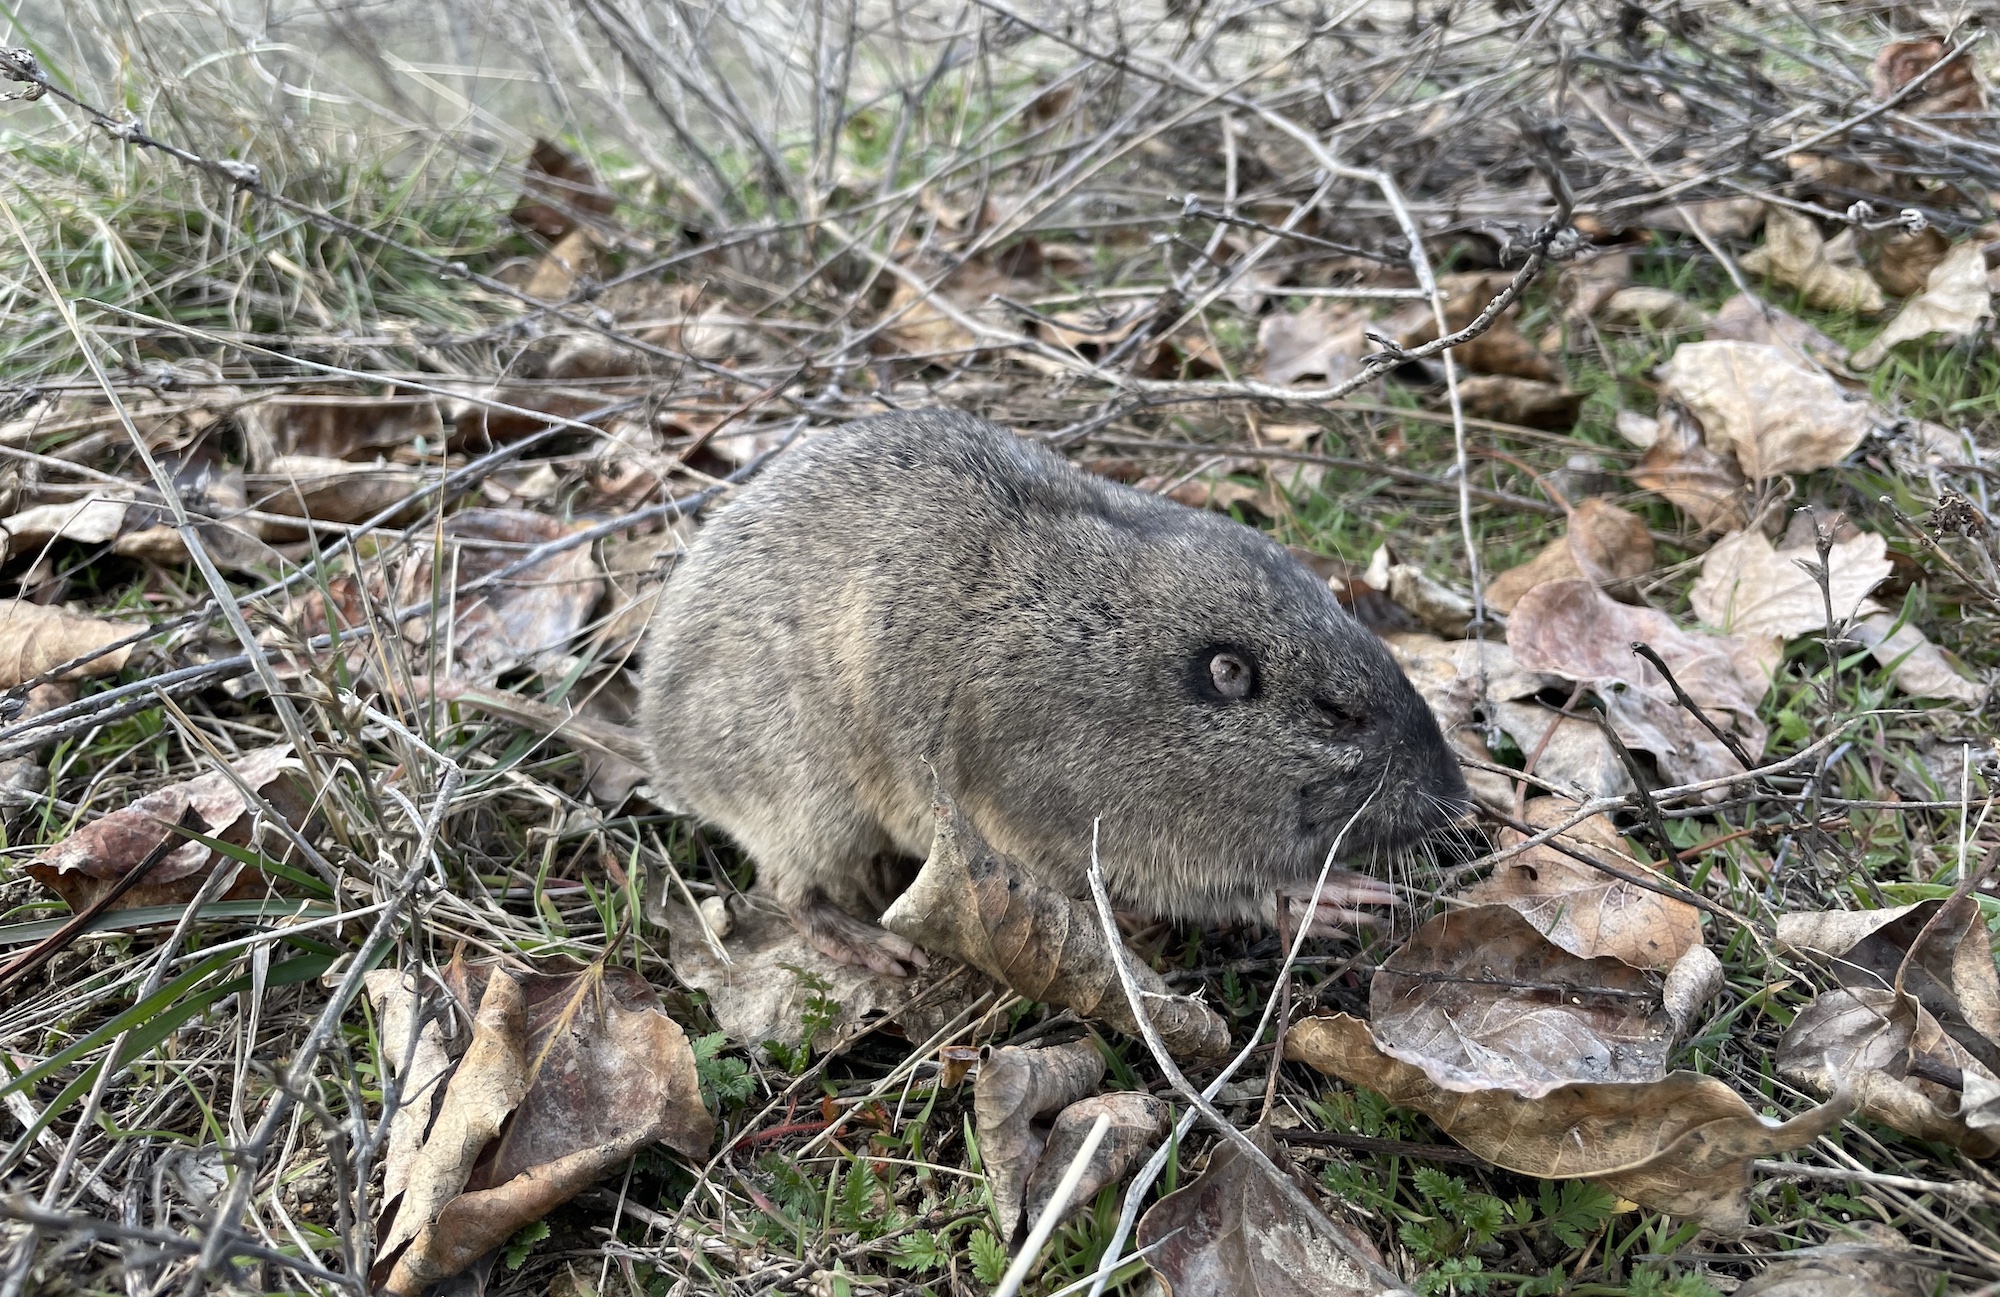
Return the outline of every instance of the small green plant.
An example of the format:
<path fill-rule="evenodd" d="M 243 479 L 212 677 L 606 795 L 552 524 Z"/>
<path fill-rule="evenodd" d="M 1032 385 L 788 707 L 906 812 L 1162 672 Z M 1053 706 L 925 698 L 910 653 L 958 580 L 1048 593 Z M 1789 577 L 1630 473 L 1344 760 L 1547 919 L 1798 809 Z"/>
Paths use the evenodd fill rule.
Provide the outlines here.
<path fill-rule="evenodd" d="M 538 1220 L 525 1226 L 510 1239 L 506 1246 L 503 1259 L 508 1271 L 519 1271 L 537 1245 L 548 1238 L 551 1232 L 548 1222 Z"/>
<path fill-rule="evenodd" d="M 1431 1293 L 1484 1291 L 1490 1280 L 1478 1274 L 1478 1259 L 1467 1255 L 1473 1249 L 1491 1242 L 1510 1222 L 1511 1214 L 1502 1199 L 1469 1189 L 1461 1178 L 1430 1168 L 1420 1168 L 1410 1180 L 1423 1201 L 1424 1211 L 1410 1214 L 1399 1227 L 1398 1236 L 1417 1261 L 1433 1272 L 1425 1278 L 1437 1281 L 1424 1291 Z"/>
<path fill-rule="evenodd" d="M 832 987 L 821 978 L 802 969 L 797 970 L 801 983 L 809 992 L 801 1013 L 801 1041 L 794 1047 L 777 1041 L 765 1041 L 765 1051 L 779 1067 L 790 1073 L 801 1073 L 811 1062 L 814 1042 L 837 1021 L 841 1006 L 828 995 Z"/>
<path fill-rule="evenodd" d="M 975 1277 L 980 1283 L 990 1286 L 998 1284 L 1004 1276 L 1008 1261 L 1007 1248 L 989 1231 L 982 1228 L 974 1231 L 967 1242 L 967 1254 Z"/>
<path fill-rule="evenodd" d="M 721 1052 L 728 1044 L 726 1033 L 717 1032 L 705 1035 L 695 1040 L 692 1047 L 695 1059 L 698 1079 L 704 1103 L 712 1109 L 724 1103 L 739 1103 L 749 1098 L 756 1088 L 747 1063 L 739 1059 L 723 1056 Z"/>

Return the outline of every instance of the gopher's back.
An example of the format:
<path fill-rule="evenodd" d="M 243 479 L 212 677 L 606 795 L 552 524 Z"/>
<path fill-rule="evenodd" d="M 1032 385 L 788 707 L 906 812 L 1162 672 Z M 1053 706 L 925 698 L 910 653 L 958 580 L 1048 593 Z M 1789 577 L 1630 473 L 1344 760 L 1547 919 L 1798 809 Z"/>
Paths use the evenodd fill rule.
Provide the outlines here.
<path fill-rule="evenodd" d="M 819 434 L 783 456 L 706 525 L 665 584 L 648 640 L 644 722 L 661 797 L 727 830 L 758 860 L 761 880 L 784 900 L 801 885 L 816 887 L 851 909 L 879 910 L 890 896 L 852 895 L 849 861 L 895 853 L 923 857 L 931 836 L 926 760 L 943 751 L 955 700 L 992 649 L 996 621 L 1023 618 L 1023 592 L 1045 584 L 1033 570 L 1048 560 L 1045 519 L 1092 506 L 1090 483 L 1054 454 L 961 411 L 929 410 L 867 419 Z"/>

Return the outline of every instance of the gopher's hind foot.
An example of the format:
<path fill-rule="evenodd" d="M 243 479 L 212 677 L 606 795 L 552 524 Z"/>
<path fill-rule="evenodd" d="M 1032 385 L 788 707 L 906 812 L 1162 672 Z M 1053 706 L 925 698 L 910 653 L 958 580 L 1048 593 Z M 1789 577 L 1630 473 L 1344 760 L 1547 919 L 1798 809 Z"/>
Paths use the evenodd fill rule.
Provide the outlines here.
<path fill-rule="evenodd" d="M 879 974 L 903 978 L 928 965 L 928 957 L 918 946 L 876 925 L 856 918 L 817 891 L 795 907 L 788 907 L 788 916 L 809 944 L 835 962 L 866 967 Z"/>

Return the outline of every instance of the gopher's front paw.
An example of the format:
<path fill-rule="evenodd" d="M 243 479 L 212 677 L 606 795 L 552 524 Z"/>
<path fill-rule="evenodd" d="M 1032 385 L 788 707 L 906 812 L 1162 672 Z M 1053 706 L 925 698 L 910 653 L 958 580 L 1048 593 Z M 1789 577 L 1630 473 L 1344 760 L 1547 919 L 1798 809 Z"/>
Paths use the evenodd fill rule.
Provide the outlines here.
<path fill-rule="evenodd" d="M 1363 874 L 1337 869 L 1330 872 L 1314 904 L 1314 880 L 1279 890 L 1288 911 L 1288 930 L 1296 931 L 1301 923 L 1306 923 L 1310 937 L 1349 936 L 1356 927 L 1373 927 L 1382 921 L 1381 915 L 1355 908 L 1359 906 L 1393 907 L 1401 903 L 1397 894 L 1390 885 Z"/>

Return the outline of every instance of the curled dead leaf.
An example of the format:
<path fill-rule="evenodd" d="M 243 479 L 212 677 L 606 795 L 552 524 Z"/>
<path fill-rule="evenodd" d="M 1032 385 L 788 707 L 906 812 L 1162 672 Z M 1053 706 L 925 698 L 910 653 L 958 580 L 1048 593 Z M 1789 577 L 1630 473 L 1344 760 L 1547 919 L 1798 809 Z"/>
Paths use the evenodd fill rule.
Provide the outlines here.
<path fill-rule="evenodd" d="M 1637 484 L 1662 496 L 1707 530 L 1725 532 L 1740 529 L 1748 525 L 1750 498 L 1746 483 L 1733 455 L 1720 455 L 1706 444 L 1699 426 L 1680 409 L 1670 406 L 1640 429 L 1627 430 L 1644 416 L 1620 417 L 1620 432 L 1628 437 L 1645 439 L 1646 453 L 1631 475 Z"/>
<path fill-rule="evenodd" d="M 68 612 L 62 608 L 14 600 L 0 606 L 0 688 L 11 688 L 63 664 L 129 637 L 141 626 Z M 64 680 L 77 680 L 117 674 L 124 667 L 133 649 L 128 645 L 92 658 L 59 677 Z"/>
<path fill-rule="evenodd" d="M 268 395 L 237 410 L 237 419 L 244 432 L 249 472 L 272 472 L 271 463 L 281 456 L 370 461 L 400 448 L 420 449 L 434 455 L 445 439 L 439 403 L 431 396 L 366 397 L 352 394 L 324 395 Z"/>
<path fill-rule="evenodd" d="M 1389 546 L 1383 545 L 1375 551 L 1368 566 L 1360 576 L 1360 582 L 1374 590 L 1386 594 L 1394 605 L 1408 613 L 1427 629 L 1451 637 L 1463 635 L 1475 611 L 1471 599 L 1432 578 L 1420 566 L 1399 561 Z"/>
<path fill-rule="evenodd" d="M 1554 945 L 1581 958 L 1610 957 L 1637 968 L 1666 971 L 1702 942 L 1698 910 L 1691 904 L 1626 881 L 1564 853 L 1556 844 L 1632 876 L 1647 873 L 1606 815 L 1593 815 L 1554 839 L 1501 862 L 1489 878 L 1462 893 L 1467 902 L 1512 906 Z M 1569 821 L 1578 806 L 1566 798 L 1546 797 L 1527 802 L 1523 819 L 1537 831 Z M 1516 846 L 1526 835 L 1508 828 L 1501 835 L 1502 846 Z"/>
<path fill-rule="evenodd" d="M 1660 674 L 1630 647 L 1635 642 L 1647 644 L 1660 655 L 1688 695 L 1753 758 L 1761 754 L 1769 735 L 1756 710 L 1769 686 L 1775 661 L 1758 645 L 1739 638 L 1682 630 L 1662 611 L 1619 604 L 1585 581 L 1548 582 L 1526 593 L 1509 620 L 1507 638 L 1517 665 L 1586 685 L 1597 695 L 1613 728 L 1627 745 L 1653 753 L 1667 776 L 1677 782 L 1695 782 L 1743 773 L 1742 763 L 1701 722 L 1682 708 Z"/>
<path fill-rule="evenodd" d="M 1023 1206 L 1031 1177 L 1042 1158 L 1048 1135 L 1036 1123 L 1089 1095 L 1102 1078 L 1107 1064 L 1094 1043 L 1088 1038 L 1068 1044 L 1040 1048 L 1004 1047 L 992 1050 L 981 1063 L 974 1091 L 975 1128 L 1002 1239 L 1013 1239 L 1023 1218 Z"/>
<path fill-rule="evenodd" d="M 1507 904 L 1485 904 L 1449 911 L 1431 920 L 1379 967 L 1370 988 L 1371 1032 L 1382 1051 L 1419 1067 L 1442 1089 L 1464 1092 L 1501 1089 L 1533 1097 L 1574 1081 L 1651 1081 L 1663 1074 L 1671 1039 L 1653 978 L 1619 959 L 1578 957 L 1549 941 L 1520 911 Z"/>
<path fill-rule="evenodd" d="M 1914 40 L 1891 42 L 1880 50 L 1871 68 L 1871 92 L 1878 102 L 1887 101 L 1922 74 L 1930 73 L 1916 93 L 1903 101 L 1899 110 L 1912 116 L 1945 118 L 1940 127 L 1975 137 L 1981 128 L 1975 118 L 1986 109 L 1987 99 L 1969 51 L 1963 50 L 1932 72 L 1949 51 L 1944 40 L 1934 35 Z"/>
<path fill-rule="evenodd" d="M 1358 374 L 1362 353 L 1372 349 L 1363 336 L 1370 326 L 1366 316 L 1353 308 L 1322 300 L 1297 313 L 1277 311 L 1265 317 L 1259 328 L 1259 348 L 1263 357 L 1262 375 L 1266 382 L 1278 385 L 1292 384 L 1304 378 L 1317 378 L 1329 386 Z"/>
<path fill-rule="evenodd" d="M 441 525 L 447 558 L 441 565 L 430 535 L 414 540 L 414 557 L 399 569 L 396 606 L 422 605 L 435 598 L 449 607 L 451 651 L 467 677 L 483 681 L 530 662 L 544 669 L 560 665 L 573 637 L 582 628 L 603 593 L 603 579 L 587 544 L 547 555 L 478 594 L 455 600 L 451 590 L 492 576 L 520 561 L 529 548 L 561 539 L 577 528 L 546 515 L 520 510 L 468 509 L 448 516 Z M 422 638 L 428 619 L 404 622 L 405 637 Z M 434 584 L 440 571 L 456 583 L 440 589 Z"/>
<path fill-rule="evenodd" d="M 474 1017 L 471 1041 L 445 1089 L 438 1113 L 410 1167 L 404 1192 L 380 1241 L 380 1252 L 386 1258 L 430 1228 L 442 1208 L 464 1188 L 480 1155 L 518 1105 L 529 1086 L 526 1053 L 525 1000 L 516 981 L 504 976 L 490 980 Z M 413 1292 L 418 1288 L 390 1280 L 391 1290 Z"/>
<path fill-rule="evenodd" d="M 1052 1198 L 1062 1176 L 1100 1114 L 1111 1119 L 1107 1132 L 1074 1190 L 1064 1218 L 1086 1211 L 1097 1192 L 1107 1185 L 1119 1183 L 1132 1168 L 1149 1156 L 1169 1129 L 1169 1108 L 1164 1100 L 1139 1091 L 1118 1091 L 1079 1099 L 1058 1113 L 1027 1186 L 1020 1219 L 1033 1222 Z"/>
<path fill-rule="evenodd" d="M 642 1148 L 658 1143 L 690 1157 L 704 1155 L 713 1137 L 713 1121 L 701 1101 L 693 1051 L 680 1027 L 662 1012 L 653 988 L 637 973 L 600 964 L 548 973 L 453 963 L 445 978 L 461 1005 L 477 998 L 481 1021 L 491 1020 L 483 1053 L 480 1028 L 453 1078 L 385 1239 L 377 1272 L 387 1292 L 411 1296 L 454 1274 L 621 1165 Z M 464 1088 L 466 1121 L 450 1120 Z"/>
<path fill-rule="evenodd" d="M 1567 519 L 1565 535 L 1545 547 L 1527 563 L 1499 574 L 1489 584 L 1484 595 L 1486 603 L 1503 613 L 1511 613 L 1523 594 L 1546 581 L 1582 579 L 1616 594 L 1653 567 L 1655 549 L 1644 520 L 1600 498 L 1592 497 L 1579 501 Z"/>
<path fill-rule="evenodd" d="M 1532 759 L 1532 772 L 1537 779 L 1588 798 L 1622 796 L 1635 789 L 1630 772 L 1601 728 L 1578 714 L 1565 715 L 1555 707 L 1538 701 L 1495 701 L 1488 707 L 1492 719 L 1525 757 Z M 1512 811 L 1511 794 L 1498 809 Z"/>
<path fill-rule="evenodd" d="M 1476 373 L 1458 380 L 1458 390 L 1464 412 L 1470 416 L 1513 425 L 1559 431 L 1573 428 L 1582 406 L 1583 394 L 1554 381 L 1543 381 L 1506 374 Z"/>
<path fill-rule="evenodd" d="M 1852 1105 L 1840 1098 L 1779 1123 L 1761 1117 L 1717 1078 L 1680 1070 L 1641 1084 L 1571 1082 L 1530 1097 L 1504 1089 L 1451 1091 L 1441 1088 L 1421 1067 L 1383 1051 L 1361 1020 L 1341 1015 L 1306 1019 L 1292 1026 L 1285 1039 L 1286 1056 L 1422 1112 L 1465 1148 L 1510 1171 L 1553 1179 L 1586 1177 L 1648 1209 L 1686 1217 L 1719 1234 L 1739 1234 L 1748 1224 L 1748 1181 L 1750 1160 L 1802 1147 L 1838 1126 Z"/>
<path fill-rule="evenodd" d="M 1877 337 L 1855 354 L 1853 364 L 1860 369 L 1872 369 L 1886 359 L 1892 346 L 1937 335 L 1940 342 L 1951 343 L 1973 334 L 1994 319 L 1993 294 L 1988 284 L 1985 254 L 1977 239 L 1957 245 L 1928 275 L 1924 292 L 1908 301 Z"/>
<path fill-rule="evenodd" d="M 381 968 L 366 974 L 365 988 L 380 1020 L 381 1061 L 399 1084 L 399 1104 L 390 1121 L 387 1150 L 383 1158 L 383 1202 L 392 1201 L 404 1193 L 443 1090 L 439 1083 L 452 1068 L 439 1020 L 422 1016 L 424 980 L 415 971 Z"/>
<path fill-rule="evenodd" d="M 425 474 L 419 469 L 382 464 L 367 464 L 315 456 L 283 455 L 271 458 L 264 473 L 245 475 L 250 507 L 266 512 L 322 521 L 357 523 L 387 512 L 391 525 L 410 521 L 424 505 L 410 498 L 425 485 Z"/>
<path fill-rule="evenodd" d="M 1170 1297 L 1384 1297 L 1383 1285 L 1325 1237 L 1327 1228 L 1339 1230 L 1350 1248 L 1381 1266 L 1381 1253 L 1362 1231 L 1338 1217 L 1309 1218 L 1230 1142 L 1217 1145 L 1200 1177 L 1154 1204 L 1139 1221 L 1137 1238 Z M 1283 1168 L 1282 1154 L 1261 1126 L 1250 1135 Z"/>
<path fill-rule="evenodd" d="M 1739 259 L 1743 269 L 1798 291 L 1807 304 L 1825 311 L 1871 314 L 1881 311 L 1887 303 L 1881 288 L 1860 264 L 1851 231 L 1844 231 L 1832 241 L 1824 240 L 1810 217 L 1783 206 L 1772 206 L 1765 220 L 1765 243 Z"/>
<path fill-rule="evenodd" d="M 1429 634 L 1395 633 L 1384 637 L 1398 664 L 1428 704 L 1448 742 L 1461 755 L 1491 764 L 1493 758 L 1483 739 L 1476 714 L 1493 703 L 1529 697 L 1561 683 L 1558 677 L 1517 669 L 1511 650 L 1503 643 L 1478 640 L 1445 640 Z M 1464 773 L 1475 796 L 1486 806 L 1512 811 L 1513 785 L 1502 776 L 1470 768 Z"/>
<path fill-rule="evenodd" d="M 1705 624 L 1745 637 L 1788 639 L 1826 629 L 1829 603 L 1836 626 L 1879 608 L 1866 596 L 1894 570 L 1886 555 L 1886 542 L 1881 536 L 1864 532 L 1834 542 L 1827 556 L 1825 589 L 1807 568 L 1820 565 L 1816 546 L 1776 549 L 1759 532 L 1747 530 L 1730 535 L 1710 549 L 1689 594 L 1691 606 Z"/>
<path fill-rule="evenodd" d="M 1096 913 L 1089 905 L 1044 886 L 990 846 L 948 797 L 933 809 L 937 824 L 933 850 L 913 883 L 881 917 L 882 927 L 929 950 L 963 961 L 1031 1000 L 1064 1006 L 1132 1035 L 1140 1034 L 1113 960 L 1122 956 L 1108 948 Z M 1228 1025 L 1210 1008 L 1190 997 L 1171 994 L 1158 974 L 1140 962 L 1131 966 L 1153 1024 L 1172 1054 L 1214 1058 L 1229 1049 Z"/>
<path fill-rule="evenodd" d="M 522 195 L 509 215 L 514 224 L 525 226 L 550 239 L 561 239 L 576 227 L 578 213 L 607 217 L 615 207 L 615 197 L 604 187 L 588 163 L 566 147 L 545 139 L 537 139 L 526 164 Z"/>
<path fill-rule="evenodd" d="M 1816 363 L 1842 373 L 1850 359 L 1848 349 L 1808 323 L 1779 308 L 1748 294 L 1738 293 L 1726 300 L 1714 315 L 1705 334 L 1706 341 L 1735 341 L 1780 347 L 1793 352 L 1799 360 Z"/>
<path fill-rule="evenodd" d="M 1679 294 L 1671 290 L 1641 285 L 1635 285 L 1619 289 L 1609 297 L 1599 309 L 1598 316 L 1603 323 L 1614 328 L 1660 331 L 1691 331 L 1705 329 L 1710 320 L 1707 313 Z"/>
<path fill-rule="evenodd" d="M 1972 1103 L 1980 1093 L 2000 1093 L 2000 980 L 1977 902 L 1968 896 L 1873 911 L 1842 911 L 1780 915 L 1776 934 L 1782 948 L 1815 960 L 1839 980 L 1843 988 L 1821 994 L 1799 1013 L 1777 1047 L 1776 1060 L 1782 1074 L 1824 1091 L 1852 1090 L 1863 1114 L 1919 1138 L 1948 1142 L 1979 1158 L 2000 1149 L 1985 1110 Z"/>
<path fill-rule="evenodd" d="M 198 814 L 207 835 L 240 847 L 250 841 L 259 819 L 240 789 L 239 780 L 293 825 L 303 827 L 312 801 L 303 780 L 304 765 L 293 756 L 289 744 L 251 750 L 230 764 L 235 776 L 218 770 L 158 789 L 83 826 L 27 864 L 25 871 L 63 898 L 73 911 L 85 908 L 169 837 L 171 828 L 190 810 Z M 184 903 L 198 892 L 212 867 L 240 868 L 198 841 L 186 841 L 154 865 L 144 880 L 125 893 L 115 908 Z M 267 882 L 252 869 L 244 868 L 220 899 L 261 894 Z M 281 848 L 267 844 L 267 849 L 282 856 Z"/>
<path fill-rule="evenodd" d="M 545 302 L 559 303 L 569 300 L 584 282 L 599 277 L 601 261 L 596 236 L 587 227 L 578 227 L 563 235 L 541 259 L 530 273 L 523 290 L 529 296 Z"/>
<path fill-rule="evenodd" d="M 986 982 L 940 960 L 906 978 L 884 976 L 862 967 L 833 961 L 806 943 L 792 922 L 774 907 L 749 895 L 726 905 L 727 931 L 704 930 L 702 918 L 678 902 L 648 903 L 648 919 L 667 931 L 669 960 L 679 980 L 707 996 L 712 1017 L 733 1043 L 754 1048 L 772 1040 L 793 1048 L 806 1043 L 823 1049 L 842 1034 L 883 1017 L 896 1022 L 913 1040 L 928 1037 L 986 989 Z M 839 1005 L 832 1018 L 809 1043 L 803 1034 L 812 1002 Z M 720 949 L 708 937 L 715 931 Z"/>
<path fill-rule="evenodd" d="M 1937 1290 L 1937 1276 L 1919 1262 L 1919 1254 L 1899 1232 L 1880 1223 L 1863 1220 L 1843 1227 L 1844 1234 L 1825 1244 L 1785 1253 L 1762 1273 L 1736 1290 L 1736 1297 L 1906 1297 L 1910 1294 L 1929 1294 Z"/>
<path fill-rule="evenodd" d="M 1828 375 L 1810 369 L 1781 347 L 1729 341 L 1682 343 L 1664 367 L 1664 390 L 1693 413 L 1711 450 L 1733 455 L 1745 475 L 1754 482 L 1785 473 L 1808 472 L 1838 464 L 1879 424 L 1888 422 L 1869 401 L 1852 397 Z"/>

